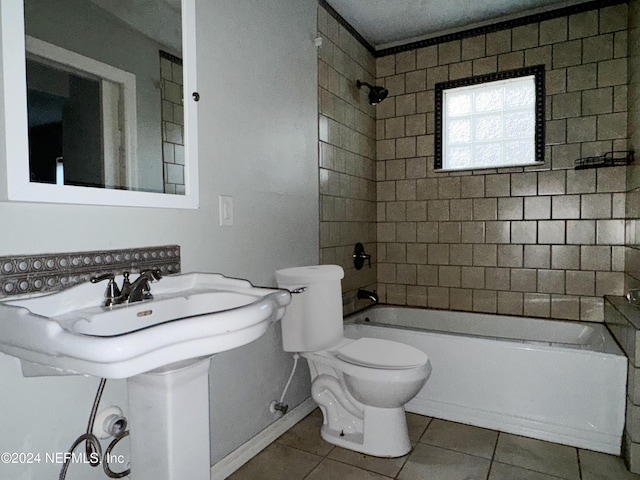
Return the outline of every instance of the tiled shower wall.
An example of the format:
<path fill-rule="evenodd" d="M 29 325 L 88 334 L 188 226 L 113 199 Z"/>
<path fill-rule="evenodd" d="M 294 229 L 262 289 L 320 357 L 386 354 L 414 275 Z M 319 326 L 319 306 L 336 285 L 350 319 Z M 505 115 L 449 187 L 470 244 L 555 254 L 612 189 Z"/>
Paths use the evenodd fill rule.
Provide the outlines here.
<path fill-rule="evenodd" d="M 345 302 L 345 314 L 363 307 L 371 302 L 355 299 L 357 288 L 375 289 L 376 279 L 376 225 L 375 144 L 375 109 L 367 103 L 367 89 L 357 90 L 356 79 L 373 83 L 375 79 L 375 61 L 372 55 L 333 17 L 320 5 L 318 11 L 318 29 L 322 44 L 318 48 L 319 119 L 320 219 L 320 263 L 341 265 L 345 271 L 345 278 L 342 283 Z M 353 256 L 354 247 L 357 242 L 364 244 L 366 252 L 371 255 L 373 260 L 371 268 L 366 264 L 362 270 L 354 269 Z"/>
<path fill-rule="evenodd" d="M 377 194 L 378 288 L 384 303 L 471 311 L 597 321 L 603 321 L 603 295 L 621 295 L 624 290 L 626 167 L 616 167 L 577 171 L 572 168 L 575 159 L 627 148 L 627 4 L 621 4 L 377 58 L 377 83 L 387 86 L 391 96 L 376 108 L 377 161 L 376 166 Z M 545 166 L 452 173 L 434 172 L 434 85 L 438 82 L 544 63 L 546 70 L 546 157 Z"/>
<path fill-rule="evenodd" d="M 172 194 L 185 194 L 185 179 L 184 168 L 185 164 L 184 131 L 183 84 L 183 72 L 182 59 L 160 50 L 160 61 L 162 113 L 162 135 L 164 192 Z"/>
<path fill-rule="evenodd" d="M 640 1 L 634 0 L 629 3 L 628 56 L 628 128 L 629 148 L 640 153 Z M 627 188 L 626 215 L 628 220 L 627 225 L 626 274 L 626 287 L 631 288 L 640 288 L 640 222 L 637 221 L 640 217 L 640 165 L 636 164 L 627 168 Z"/>

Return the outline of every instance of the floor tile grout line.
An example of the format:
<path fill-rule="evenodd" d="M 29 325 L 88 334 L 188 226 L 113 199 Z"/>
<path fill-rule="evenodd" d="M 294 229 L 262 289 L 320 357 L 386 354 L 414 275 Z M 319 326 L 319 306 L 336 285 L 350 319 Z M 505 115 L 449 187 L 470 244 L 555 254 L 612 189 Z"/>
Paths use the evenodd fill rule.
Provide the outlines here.
<path fill-rule="evenodd" d="M 497 446 L 502 432 L 498 431 L 497 432 L 496 439 L 494 445 L 492 455 L 490 462 L 489 469 L 487 473 L 487 480 L 489 480 L 494 463 L 497 450 Z"/>
<path fill-rule="evenodd" d="M 578 467 L 579 479 L 582 480 L 583 476 L 582 474 L 582 470 L 580 454 L 580 449 L 578 448 L 576 448 L 576 452 L 577 462 Z"/>
<path fill-rule="evenodd" d="M 321 457 L 321 459 L 307 474 L 303 476 L 301 480 L 303 480 L 308 479 L 311 474 L 317 469 L 326 458 L 327 457 Z"/>

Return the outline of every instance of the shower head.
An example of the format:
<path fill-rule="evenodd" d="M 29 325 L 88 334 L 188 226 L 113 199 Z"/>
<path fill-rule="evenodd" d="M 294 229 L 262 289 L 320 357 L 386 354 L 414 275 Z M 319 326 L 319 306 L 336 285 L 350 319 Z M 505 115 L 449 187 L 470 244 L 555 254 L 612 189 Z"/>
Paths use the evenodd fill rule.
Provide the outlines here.
<path fill-rule="evenodd" d="M 376 105 L 381 102 L 386 98 L 388 94 L 388 90 L 381 86 L 373 86 L 368 83 L 357 80 L 356 84 L 359 90 L 363 86 L 369 87 L 369 103 L 372 105 Z"/>

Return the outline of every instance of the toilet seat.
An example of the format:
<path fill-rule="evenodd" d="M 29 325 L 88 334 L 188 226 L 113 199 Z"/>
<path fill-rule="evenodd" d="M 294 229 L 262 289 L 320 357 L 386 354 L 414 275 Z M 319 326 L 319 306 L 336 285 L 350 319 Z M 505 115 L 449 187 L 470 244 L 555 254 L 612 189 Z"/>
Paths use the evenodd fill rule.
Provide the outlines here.
<path fill-rule="evenodd" d="M 405 344 L 388 340 L 373 338 L 361 338 L 345 345 L 337 349 L 334 353 L 336 357 L 346 362 L 353 364 L 371 368 L 386 369 L 405 369 L 418 367 L 424 365 L 428 362 L 428 356 L 420 350 Z"/>

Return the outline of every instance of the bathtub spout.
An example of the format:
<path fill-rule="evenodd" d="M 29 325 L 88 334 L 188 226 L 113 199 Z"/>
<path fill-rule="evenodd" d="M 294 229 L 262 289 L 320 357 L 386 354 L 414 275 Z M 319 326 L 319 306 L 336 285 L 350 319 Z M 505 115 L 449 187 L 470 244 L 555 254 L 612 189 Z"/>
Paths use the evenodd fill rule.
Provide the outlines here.
<path fill-rule="evenodd" d="M 374 289 L 374 291 L 373 292 L 361 289 L 360 288 L 357 292 L 357 298 L 360 299 L 368 299 L 375 303 L 378 303 L 378 296 Z"/>

